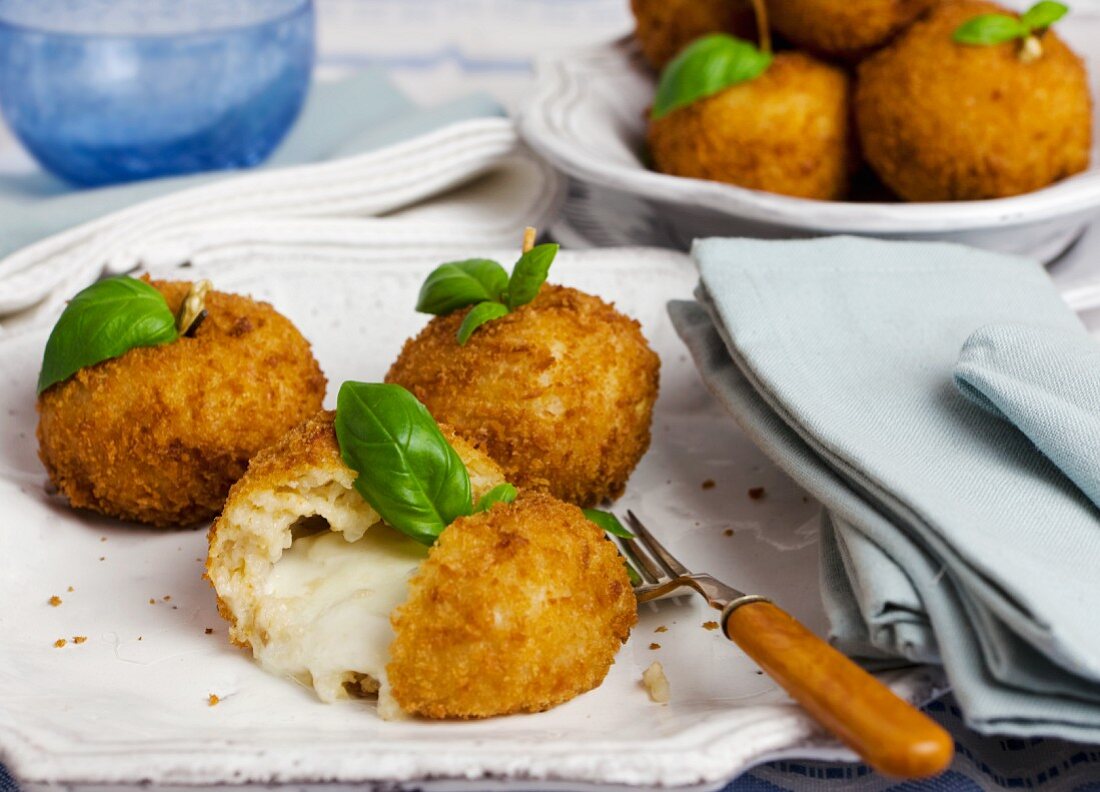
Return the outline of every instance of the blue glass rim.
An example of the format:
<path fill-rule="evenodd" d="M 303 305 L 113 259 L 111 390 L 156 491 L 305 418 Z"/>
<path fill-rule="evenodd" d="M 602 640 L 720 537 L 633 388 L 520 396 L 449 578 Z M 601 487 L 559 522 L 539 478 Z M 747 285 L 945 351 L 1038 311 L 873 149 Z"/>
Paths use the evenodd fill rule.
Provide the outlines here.
<path fill-rule="evenodd" d="M 222 35 L 276 25 L 301 15 L 313 12 L 314 0 L 287 0 L 290 4 L 287 9 L 271 16 L 263 16 L 244 22 L 159 32 L 143 32 L 139 31 L 125 32 L 64 30 L 54 27 L 40 27 L 8 19 L 4 15 L 5 0 L 0 0 L 0 34 L 32 35 L 101 41 L 122 40 L 177 40 L 215 35 Z"/>

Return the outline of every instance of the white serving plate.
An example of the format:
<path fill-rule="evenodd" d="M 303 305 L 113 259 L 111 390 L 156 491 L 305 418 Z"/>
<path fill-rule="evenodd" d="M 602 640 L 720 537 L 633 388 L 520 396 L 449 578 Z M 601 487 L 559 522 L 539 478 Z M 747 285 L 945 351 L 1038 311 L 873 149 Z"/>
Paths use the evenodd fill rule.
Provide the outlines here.
<path fill-rule="evenodd" d="M 310 691 L 264 673 L 245 653 L 229 645 L 209 587 L 201 578 L 205 531 L 154 531 L 72 511 L 44 490 L 45 475 L 36 458 L 34 384 L 47 329 L 38 327 L 0 339 L 0 509 L 0 632 L 0 756 L 28 791 L 54 784 L 88 788 L 145 784 L 176 786 L 291 783 L 299 787 L 350 785 L 531 789 L 683 786 L 712 789 L 765 757 L 853 758 L 824 734 L 736 648 L 701 624 L 716 615 L 696 600 L 685 598 L 644 606 L 639 625 L 601 687 L 547 713 L 470 722 L 382 722 L 362 700 L 324 706 Z M 706 392 L 665 314 L 666 299 L 689 296 L 696 277 L 686 256 L 657 250 L 623 249 L 561 254 L 551 278 L 603 295 L 640 320 L 664 364 L 652 444 L 619 507 L 636 510 L 687 563 L 717 574 L 743 589 L 772 596 L 820 634 L 827 628 L 818 595 L 817 505 L 752 446 Z M 411 264 L 248 264 L 208 271 L 198 268 L 157 273 L 175 277 L 213 277 L 216 287 L 269 300 L 308 336 L 329 379 L 330 404 L 342 379 L 380 380 L 403 341 L 426 321 L 412 309 L 420 282 L 435 260 Z M 654 659 L 662 660 L 671 681 L 673 701 L 665 707 L 650 703 L 640 684 L 640 672 Z M 934 671 L 911 669 L 886 678 L 902 696 L 919 701 L 941 683 Z M 767 497 L 753 502 L 746 490 L 764 485 Z M 46 603 L 53 594 L 64 600 L 58 608 Z"/>
<path fill-rule="evenodd" d="M 846 233 L 896 239 L 944 240 L 1051 261 L 1079 236 L 1087 222 L 1100 216 L 1100 101 L 1094 101 L 1094 143 L 1090 170 L 1033 193 L 996 200 L 922 203 L 831 202 L 787 197 L 716 182 L 665 175 L 648 169 L 644 163 L 646 114 L 655 90 L 655 76 L 644 62 L 632 38 L 605 45 L 547 57 L 537 63 L 537 87 L 519 118 L 520 133 L 531 147 L 586 188 L 633 198 L 630 222 L 637 239 L 658 240 L 686 249 L 696 237 L 723 236 L 786 238 Z M 1093 96 L 1100 98 L 1100 13 L 1075 13 L 1058 30 L 1089 63 Z"/>

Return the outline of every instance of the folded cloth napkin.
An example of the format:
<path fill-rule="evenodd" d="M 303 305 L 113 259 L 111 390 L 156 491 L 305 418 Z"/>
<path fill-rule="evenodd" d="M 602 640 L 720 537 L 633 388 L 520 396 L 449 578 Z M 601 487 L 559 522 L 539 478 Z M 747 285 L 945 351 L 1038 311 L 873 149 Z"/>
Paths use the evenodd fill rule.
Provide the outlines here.
<path fill-rule="evenodd" d="M 1025 318 L 1030 326 L 1065 333 L 1085 333 L 1037 263 L 946 244 L 902 243 L 840 237 L 805 241 L 701 240 L 692 250 L 702 276 L 696 303 L 673 302 L 669 310 L 705 381 L 755 441 L 827 507 L 823 525 L 823 595 L 837 644 L 855 654 L 942 663 L 970 725 L 986 734 L 1051 735 L 1090 741 L 1100 740 L 1100 622 L 1096 560 L 1100 555 L 1100 512 L 1018 429 L 978 406 L 954 388 L 953 372 L 959 351 L 975 329 Z"/>
<path fill-rule="evenodd" d="M 1100 345 L 1086 333 L 1060 331 L 1020 324 L 1007 324 L 981 328 L 966 341 L 954 372 L 956 385 L 962 393 L 983 408 L 1015 425 L 1096 504 L 1100 505 Z"/>
<path fill-rule="evenodd" d="M 341 83 L 316 87 L 294 130 L 266 166 L 246 173 L 213 173 L 91 190 L 62 191 L 46 177 L 0 180 L 0 253 L 14 245 L 30 243 L 0 260 L 0 318 L 34 308 L 33 315 L 48 315 L 57 303 L 104 273 L 125 272 L 138 266 L 214 260 L 219 262 L 262 255 L 293 257 L 307 267 L 310 255 L 349 259 L 462 251 L 510 245 L 524 224 L 543 221 L 556 210 L 563 189 L 553 171 L 523 151 L 512 124 L 493 101 L 478 95 L 426 110 L 412 105 L 377 71 Z M 478 189 L 475 179 L 498 177 L 493 189 Z M 453 189 L 466 184 L 474 194 L 454 195 Z"/>

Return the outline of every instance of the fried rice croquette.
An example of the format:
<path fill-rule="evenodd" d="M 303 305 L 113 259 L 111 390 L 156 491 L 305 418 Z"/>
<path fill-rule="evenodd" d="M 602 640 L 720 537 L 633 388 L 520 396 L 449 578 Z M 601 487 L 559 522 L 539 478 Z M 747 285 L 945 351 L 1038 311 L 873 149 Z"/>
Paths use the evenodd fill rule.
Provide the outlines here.
<path fill-rule="evenodd" d="M 753 41 L 756 36 L 755 17 L 749 0 L 630 0 L 636 23 L 635 36 L 646 59 L 654 68 L 660 69 L 687 45 L 699 37 L 712 33 L 724 32 Z"/>
<path fill-rule="evenodd" d="M 482 326 L 460 347 L 455 336 L 469 308 L 432 319 L 419 335 L 407 341 L 385 380 L 409 389 L 438 421 L 450 424 L 463 436 L 485 449 L 517 487 L 548 492 L 563 500 L 586 507 L 621 494 L 632 471 L 649 446 L 651 416 L 658 389 L 659 359 L 647 344 L 638 323 L 596 297 L 571 288 L 545 284 L 534 301 Z"/>
<path fill-rule="evenodd" d="M 767 9 L 770 20 L 775 29 L 794 45 L 822 56 L 849 61 L 856 60 L 886 43 L 932 6 L 939 0 L 767 0 Z"/>
<path fill-rule="evenodd" d="M 1004 197 L 1036 190 L 1085 169 L 1090 159 L 1092 112 L 1087 77 L 1081 61 L 1051 29 L 1041 36 L 1042 55 L 1028 63 L 1020 59 L 1019 40 L 991 46 L 974 46 L 953 42 L 953 33 L 966 21 L 981 14 L 1010 13 L 996 4 L 975 0 L 944 2 L 887 47 L 860 64 L 855 97 L 856 118 L 864 155 L 881 180 L 899 196 L 910 201 L 973 200 Z"/>
<path fill-rule="evenodd" d="M 486 512 L 458 519 L 445 530 L 410 584 L 409 598 L 392 616 L 396 636 L 387 670 L 394 697 L 406 711 L 433 718 L 478 718 L 547 709 L 600 685 L 636 619 L 636 601 L 622 560 L 611 541 L 577 508 L 543 494 L 522 493 L 513 504 L 497 504 Z"/>
<path fill-rule="evenodd" d="M 219 613 L 230 623 L 230 640 L 249 649 L 264 669 L 312 688 L 324 702 L 378 692 L 380 714 L 389 719 L 402 714 L 389 695 L 385 674 L 388 648 L 393 639 L 390 612 L 405 599 L 410 575 L 428 555 L 425 546 L 387 526 L 354 487 L 357 474 L 342 461 L 331 412 L 320 412 L 254 458 L 247 473 L 232 487 L 223 512 L 210 529 L 206 576 L 217 592 Z M 441 429 L 468 469 L 475 500 L 504 479 L 498 466 L 444 425 Z"/>
<path fill-rule="evenodd" d="M 45 390 L 37 400 L 39 454 L 52 482 L 74 507 L 161 527 L 193 524 L 217 515 L 232 484 L 244 473 L 250 457 L 322 407 L 326 381 L 307 342 L 291 322 L 268 305 L 242 296 L 212 291 L 206 297 L 207 316 L 194 335 L 157 347 L 131 349 L 122 356 L 79 370 L 74 376 Z M 192 284 L 184 282 L 153 282 L 175 314 Z"/>
<path fill-rule="evenodd" d="M 656 169 L 666 174 L 724 182 L 747 188 L 799 197 L 828 200 L 844 198 L 857 163 L 850 125 L 849 77 L 843 70 L 798 52 L 780 52 L 765 72 L 753 80 L 736 84 L 649 122 L 648 142 Z"/>

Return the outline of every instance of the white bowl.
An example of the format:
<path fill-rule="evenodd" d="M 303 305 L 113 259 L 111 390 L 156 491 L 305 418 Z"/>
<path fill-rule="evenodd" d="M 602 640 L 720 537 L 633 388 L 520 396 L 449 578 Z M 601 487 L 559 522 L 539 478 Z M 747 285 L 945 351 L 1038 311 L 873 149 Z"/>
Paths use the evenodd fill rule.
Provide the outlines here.
<path fill-rule="evenodd" d="M 644 163 L 646 112 L 654 94 L 655 78 L 630 38 L 615 43 L 549 57 L 538 63 L 536 90 L 518 120 L 521 134 L 532 148 L 585 187 L 641 200 L 639 225 L 656 225 L 673 245 L 685 247 L 696 237 L 720 235 L 783 238 L 852 233 L 884 238 L 951 241 L 1049 261 L 1065 250 L 1092 220 L 1100 218 L 1100 147 L 1094 142 L 1091 167 L 1085 172 L 1029 194 L 994 200 L 922 203 L 835 202 L 794 198 L 721 183 L 666 175 L 649 170 Z M 1093 59 L 1090 70 L 1093 96 L 1099 96 L 1100 17 L 1083 13 L 1059 28 L 1075 51 Z M 1100 104 L 1093 125 L 1100 129 Z"/>

